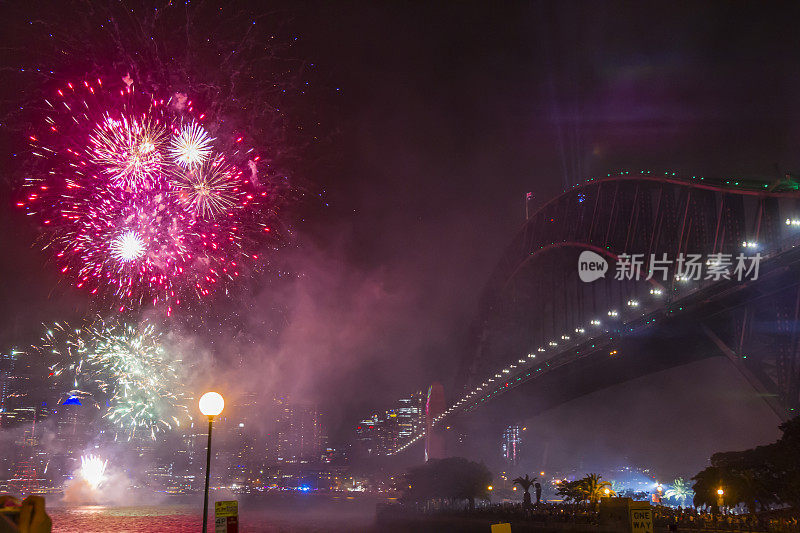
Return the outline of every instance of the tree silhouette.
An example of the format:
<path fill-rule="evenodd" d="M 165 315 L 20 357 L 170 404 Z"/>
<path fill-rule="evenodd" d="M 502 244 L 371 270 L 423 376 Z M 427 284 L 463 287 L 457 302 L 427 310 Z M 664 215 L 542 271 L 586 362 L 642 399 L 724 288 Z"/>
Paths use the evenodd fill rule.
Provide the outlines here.
<path fill-rule="evenodd" d="M 453 500 L 468 500 L 470 509 L 474 509 L 475 498 L 488 498 L 488 487 L 492 480 L 492 476 L 486 466 L 460 457 L 453 457 L 444 459 L 430 460 L 424 464 L 410 469 L 405 478 L 403 501 L 425 501 L 438 498 Z"/>
<path fill-rule="evenodd" d="M 524 478 L 522 477 L 518 477 L 513 480 L 513 484 L 519 484 L 523 488 L 524 492 L 523 501 L 525 506 L 529 506 L 531 503 L 531 496 L 529 490 L 533 485 L 537 478 L 536 477 L 530 478 L 528 474 L 525 474 Z"/>

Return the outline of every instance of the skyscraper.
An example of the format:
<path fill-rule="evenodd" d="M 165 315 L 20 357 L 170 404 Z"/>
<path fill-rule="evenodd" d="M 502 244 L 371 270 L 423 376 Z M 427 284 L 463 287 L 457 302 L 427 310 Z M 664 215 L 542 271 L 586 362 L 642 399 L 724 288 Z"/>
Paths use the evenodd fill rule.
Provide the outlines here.
<path fill-rule="evenodd" d="M 519 425 L 511 425 L 505 429 L 502 436 L 501 445 L 502 456 L 505 461 L 510 464 L 518 464 L 521 441 L 521 429 Z"/>

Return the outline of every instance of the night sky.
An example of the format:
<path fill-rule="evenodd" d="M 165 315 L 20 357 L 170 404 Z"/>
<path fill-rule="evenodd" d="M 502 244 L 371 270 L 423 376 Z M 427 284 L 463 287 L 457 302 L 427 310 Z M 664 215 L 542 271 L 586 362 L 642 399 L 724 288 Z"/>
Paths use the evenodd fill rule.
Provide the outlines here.
<path fill-rule="evenodd" d="M 305 90 L 288 98 L 287 112 L 296 127 L 286 139 L 299 145 L 290 166 L 293 181 L 305 194 L 286 214 L 295 230 L 293 244 L 280 254 L 282 262 L 303 275 L 295 281 L 259 282 L 241 305 L 249 318 L 233 338 L 247 337 L 247 347 L 222 356 L 225 360 L 246 359 L 261 386 L 280 388 L 317 400 L 329 413 L 333 437 L 343 439 L 357 419 L 436 379 L 450 387 L 468 325 L 476 314 L 478 297 L 496 261 L 524 219 L 524 195 L 531 190 L 540 204 L 583 178 L 622 169 L 674 170 L 691 174 L 777 177 L 800 166 L 800 49 L 796 44 L 797 8 L 788 3 L 677 2 L 665 3 L 455 3 L 391 2 L 293 3 L 224 6 L 244 18 L 261 14 L 257 25 L 292 44 L 286 53 L 303 65 L 298 79 Z M 550 443 L 552 464 L 611 457 L 649 463 L 670 472 L 691 473 L 714 451 L 766 443 L 777 435 L 777 421 L 720 357 L 632 382 L 567 404 L 533 420 L 539 438 Z M 2 137 L 5 173 L 0 293 L 3 349 L 32 342 L 40 322 L 81 315 L 88 309 L 84 296 L 57 285 L 54 267 L 34 245 L 37 229 L 11 207 L 11 192 L 24 167 L 18 107 L 27 103 L 40 78 L 18 70 L 44 58 L 59 66 L 58 50 L 43 37 L 49 28 L 90 8 L 81 3 L 73 10 L 25 12 L 22 6 L 7 7 L 5 38 Z M 268 348 L 258 338 L 259 316 L 272 313 L 276 305 L 288 308 L 279 340 Z M 193 333 L 214 354 L 230 343 Z M 38 22 L 30 33 L 17 29 L 32 19 Z M 59 65 L 74 76 L 82 65 Z M 595 437 L 576 444 L 586 427 Z M 642 437 L 631 443 L 634 428 Z M 621 409 L 631 415 L 620 423 Z M 126 4 L 145 13 L 140 3 Z"/>

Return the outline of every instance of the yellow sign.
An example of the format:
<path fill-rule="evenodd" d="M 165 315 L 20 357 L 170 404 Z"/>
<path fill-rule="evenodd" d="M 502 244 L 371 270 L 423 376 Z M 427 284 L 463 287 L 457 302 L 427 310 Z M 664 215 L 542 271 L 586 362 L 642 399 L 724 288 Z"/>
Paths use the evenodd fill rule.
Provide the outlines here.
<path fill-rule="evenodd" d="M 214 506 L 215 508 L 215 533 L 238 533 L 238 501 L 217 501 Z"/>
<path fill-rule="evenodd" d="M 629 510 L 630 515 L 631 531 L 633 533 L 653 533 L 654 529 L 653 520 L 653 512 L 651 507 L 647 503 L 646 507 L 643 505 L 637 505 L 633 501 Z"/>
<path fill-rule="evenodd" d="M 500 523 L 491 525 L 491 533 L 511 533 L 511 527 L 510 523 Z"/>
<path fill-rule="evenodd" d="M 238 516 L 238 501 L 216 501 L 215 504 L 215 509 L 214 509 L 216 517 L 229 517 Z"/>

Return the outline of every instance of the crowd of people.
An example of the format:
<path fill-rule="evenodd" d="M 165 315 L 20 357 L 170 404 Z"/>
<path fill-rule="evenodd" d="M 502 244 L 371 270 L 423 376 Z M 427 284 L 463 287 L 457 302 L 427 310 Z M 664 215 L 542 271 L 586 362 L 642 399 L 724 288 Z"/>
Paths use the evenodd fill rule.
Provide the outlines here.
<path fill-rule="evenodd" d="M 462 501 L 438 500 L 421 505 L 412 506 L 418 513 L 469 518 L 486 519 L 492 522 L 524 522 L 534 524 L 566 524 L 608 526 L 614 526 L 604 522 L 603 514 L 597 505 L 566 503 L 543 503 L 530 505 L 514 502 L 490 503 L 486 502 L 480 503 L 471 510 Z M 711 509 L 682 508 L 652 505 L 654 525 L 660 530 L 677 531 L 777 532 L 782 533 L 800 533 L 800 522 L 797 514 L 789 510 L 760 512 L 756 514 L 724 512 L 715 512 Z"/>

